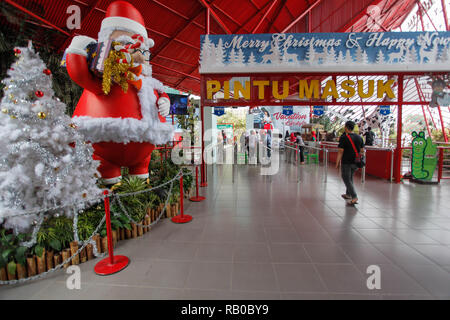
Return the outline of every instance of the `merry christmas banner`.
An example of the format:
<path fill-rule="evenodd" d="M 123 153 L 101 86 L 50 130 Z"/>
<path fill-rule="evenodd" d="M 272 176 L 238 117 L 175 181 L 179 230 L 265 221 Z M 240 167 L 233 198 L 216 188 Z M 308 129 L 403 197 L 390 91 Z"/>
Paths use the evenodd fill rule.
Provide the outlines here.
<path fill-rule="evenodd" d="M 450 32 L 388 32 L 384 33 L 308 33 L 264 34 L 214 35 L 201 35 L 200 73 L 205 74 L 219 73 L 296 72 L 341 72 L 420 71 L 450 71 Z"/>

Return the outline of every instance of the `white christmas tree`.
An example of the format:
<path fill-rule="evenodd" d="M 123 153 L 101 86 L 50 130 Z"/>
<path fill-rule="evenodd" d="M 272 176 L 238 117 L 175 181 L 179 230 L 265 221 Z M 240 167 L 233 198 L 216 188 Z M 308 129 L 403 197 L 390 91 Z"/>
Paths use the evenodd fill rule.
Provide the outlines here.
<path fill-rule="evenodd" d="M 336 53 L 334 47 L 332 47 L 326 52 L 326 56 L 324 60 L 324 63 L 332 65 L 337 63 Z"/>
<path fill-rule="evenodd" d="M 358 46 L 355 53 L 355 59 L 357 63 L 362 63 L 363 57 L 363 52 L 361 48 L 361 47 Z"/>
<path fill-rule="evenodd" d="M 406 55 L 404 61 L 409 64 L 417 64 L 418 62 L 417 56 L 417 52 L 415 48 L 415 47 L 412 46 L 411 49 L 407 50 Z"/>
<path fill-rule="evenodd" d="M 353 64 L 354 62 L 354 61 L 349 49 L 346 50 L 345 60 L 346 64 Z"/>
<path fill-rule="evenodd" d="M 250 66 L 254 66 L 258 63 L 256 63 L 256 59 L 253 53 L 252 51 L 248 59 L 248 65 Z"/>
<path fill-rule="evenodd" d="M 214 64 L 216 61 L 216 49 L 215 45 L 211 42 L 208 35 L 206 35 L 205 38 L 202 48 L 200 56 L 200 65 L 204 67 L 208 65 Z"/>
<path fill-rule="evenodd" d="M 231 50 L 229 54 L 228 60 L 229 64 L 235 64 L 236 62 L 237 56 L 235 51 L 234 48 L 232 49 Z"/>
<path fill-rule="evenodd" d="M 223 47 L 223 40 L 221 39 L 219 39 L 216 49 L 216 64 L 220 66 L 224 66 L 225 61 L 226 57 L 226 54 Z"/>
<path fill-rule="evenodd" d="M 305 57 L 305 61 L 310 64 L 314 63 L 316 52 L 312 43 L 311 43 L 307 52 L 306 53 Z"/>
<path fill-rule="evenodd" d="M 245 56 L 242 49 L 239 49 L 238 53 L 237 53 L 235 61 L 236 65 L 243 66 L 245 65 Z"/>
<path fill-rule="evenodd" d="M 202 49 L 200 53 L 200 65 L 205 66 L 208 62 L 208 58 L 210 54 L 209 52 L 211 47 L 211 43 L 207 34 L 204 39 L 204 41 L 202 45 Z"/>
<path fill-rule="evenodd" d="M 367 54 L 365 50 L 362 52 L 360 64 L 361 63 L 365 65 L 368 65 L 369 63 L 369 59 Z"/>
<path fill-rule="evenodd" d="M 84 143 L 83 137 L 78 133 L 69 116 L 65 114 L 66 105 L 55 98 L 52 86 L 52 75 L 38 55 L 34 51 L 30 42 L 28 46 L 15 49 L 18 60 L 8 72 L 8 77 L 3 80 L 5 94 L 1 102 L 0 125 L 0 221 L 7 228 L 12 228 L 17 232 L 25 230 L 35 221 L 38 226 L 44 220 L 44 215 L 28 214 L 60 206 L 69 206 L 44 213 L 46 214 L 65 214 L 69 216 L 88 205 L 88 201 L 99 198 L 101 191 L 96 185 L 97 167 L 99 163 L 92 159 L 93 150 L 91 145 Z"/>
<path fill-rule="evenodd" d="M 380 49 L 376 57 L 375 63 L 378 64 L 384 64 L 385 62 L 385 57 L 382 51 Z"/>
<path fill-rule="evenodd" d="M 342 51 L 339 51 L 338 57 L 337 58 L 337 62 L 339 65 L 343 65 L 345 62 L 345 57 Z"/>

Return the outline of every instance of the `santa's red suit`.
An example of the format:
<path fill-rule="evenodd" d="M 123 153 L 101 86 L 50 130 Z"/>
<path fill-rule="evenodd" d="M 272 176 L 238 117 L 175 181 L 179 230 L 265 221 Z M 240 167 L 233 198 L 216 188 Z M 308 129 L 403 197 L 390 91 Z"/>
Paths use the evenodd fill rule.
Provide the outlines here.
<path fill-rule="evenodd" d="M 121 177 L 121 167 L 128 167 L 130 175 L 143 178 L 148 177 L 148 170 L 151 154 L 156 145 L 164 144 L 172 140 L 173 134 L 173 126 L 165 122 L 164 118 L 158 113 L 158 106 L 163 106 L 166 110 L 169 102 L 162 83 L 148 75 L 141 76 L 142 86 L 140 91 L 130 84 L 126 94 L 118 84 L 112 85 L 109 95 L 104 94 L 102 88 L 102 80 L 91 73 L 88 69 L 86 48 L 94 39 L 82 36 L 74 38 L 67 51 L 66 60 L 67 70 L 71 78 L 85 89 L 77 105 L 73 116 L 74 122 L 89 142 L 93 143 L 94 153 L 94 159 L 100 160 L 101 164 L 99 170 L 105 183 L 109 184 L 118 182 Z M 141 14 L 128 2 L 116 1 L 109 6 L 99 34 L 99 42 L 107 41 L 114 30 L 119 30 L 142 35 L 151 48 L 153 42 L 148 37 Z"/>

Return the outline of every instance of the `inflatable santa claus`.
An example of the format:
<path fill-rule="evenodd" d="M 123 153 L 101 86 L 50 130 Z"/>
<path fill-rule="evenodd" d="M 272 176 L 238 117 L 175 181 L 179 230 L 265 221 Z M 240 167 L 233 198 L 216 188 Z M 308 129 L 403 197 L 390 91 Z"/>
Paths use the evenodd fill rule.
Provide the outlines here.
<path fill-rule="evenodd" d="M 93 145 L 95 159 L 100 161 L 99 171 L 105 184 L 113 184 L 119 182 L 121 178 L 121 167 L 128 167 L 130 175 L 144 178 L 148 178 L 148 168 L 152 152 L 156 145 L 164 144 L 172 140 L 174 130 L 172 125 L 165 123 L 164 117 L 168 115 L 170 108 L 170 102 L 164 91 L 164 87 L 161 82 L 151 77 L 150 55 L 149 50 L 153 45 L 153 40 L 148 38 L 143 17 L 135 7 L 124 1 L 115 1 L 108 6 L 98 37 L 98 42 L 94 39 L 84 36 L 75 36 L 66 52 L 66 64 L 68 73 L 73 81 L 85 89 L 76 107 L 73 117 L 74 122 L 78 128 Z M 88 63 L 88 46 L 99 44 L 111 43 L 111 39 L 123 45 L 115 46 L 116 50 L 123 51 L 128 61 L 120 61 L 116 63 L 126 63 L 131 61 L 136 78 L 128 81 L 127 90 L 117 83 L 113 82 L 106 92 L 102 78 L 92 72 Z"/>

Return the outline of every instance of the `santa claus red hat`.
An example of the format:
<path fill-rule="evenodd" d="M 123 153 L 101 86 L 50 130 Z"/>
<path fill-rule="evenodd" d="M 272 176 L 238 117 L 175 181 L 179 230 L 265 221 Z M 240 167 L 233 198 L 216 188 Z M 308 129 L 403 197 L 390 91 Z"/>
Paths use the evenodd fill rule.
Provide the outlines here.
<path fill-rule="evenodd" d="M 148 37 L 144 19 L 139 11 L 131 4 L 125 1 L 116 1 L 111 3 L 107 9 L 105 17 L 101 24 L 101 29 L 99 35 L 99 41 L 105 41 L 113 31 L 118 30 L 126 31 L 142 35 L 146 41 L 145 44 L 149 47 L 153 47 L 154 41 Z"/>

